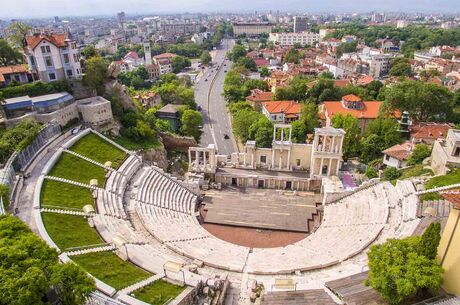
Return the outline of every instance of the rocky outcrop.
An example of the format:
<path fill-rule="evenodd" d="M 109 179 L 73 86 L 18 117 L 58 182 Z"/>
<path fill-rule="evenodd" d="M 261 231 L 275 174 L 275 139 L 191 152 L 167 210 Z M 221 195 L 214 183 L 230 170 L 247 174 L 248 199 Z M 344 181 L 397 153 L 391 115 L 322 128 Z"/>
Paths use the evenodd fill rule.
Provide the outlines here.
<path fill-rule="evenodd" d="M 146 150 L 139 152 L 142 156 L 143 160 L 147 161 L 148 162 L 155 162 L 157 165 L 159 167 L 166 171 L 168 167 L 167 150 L 166 152 L 165 148 L 161 147 L 162 148 L 158 148 Z"/>
<path fill-rule="evenodd" d="M 110 96 L 114 96 L 114 95 L 118 97 L 124 109 L 135 109 L 135 105 L 128 92 L 127 87 L 119 83 L 115 80 L 112 81 L 108 82 L 105 85 L 105 89 L 106 95 Z"/>
<path fill-rule="evenodd" d="M 161 137 L 166 150 L 183 151 L 184 152 L 188 151 L 188 148 L 197 146 L 197 143 L 195 139 L 191 137 L 183 137 L 167 133 L 159 133 L 160 137 Z"/>

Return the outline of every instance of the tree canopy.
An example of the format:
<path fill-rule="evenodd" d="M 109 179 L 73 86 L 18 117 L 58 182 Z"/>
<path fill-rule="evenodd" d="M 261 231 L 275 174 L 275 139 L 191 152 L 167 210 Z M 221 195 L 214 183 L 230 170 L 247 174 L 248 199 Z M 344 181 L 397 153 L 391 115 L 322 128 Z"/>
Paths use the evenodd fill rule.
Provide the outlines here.
<path fill-rule="evenodd" d="M 201 131 L 198 127 L 203 124 L 203 120 L 200 112 L 193 110 L 185 110 L 182 115 L 181 122 L 181 132 L 185 135 L 194 137 L 197 142 L 200 140 L 201 135 Z"/>
<path fill-rule="evenodd" d="M 50 289 L 54 289 L 61 304 L 76 305 L 85 304 L 87 296 L 95 289 L 95 282 L 82 269 L 73 263 L 59 264 L 57 251 L 49 246 L 32 232 L 22 221 L 15 217 L 3 215 L 0 219 L 0 294 L 2 298 L 2 303 L 14 305 L 33 304 L 45 304 L 47 300 L 46 295 Z"/>
<path fill-rule="evenodd" d="M 103 58 L 99 56 L 95 56 L 87 60 L 85 64 L 85 74 L 83 78 L 83 83 L 91 88 L 96 90 L 99 95 L 103 95 L 105 90 L 104 86 L 108 76 L 108 64 Z"/>
<path fill-rule="evenodd" d="M 343 156 L 344 160 L 357 155 L 359 150 L 359 142 L 361 131 L 359 125 L 359 121 L 350 114 L 344 115 L 339 113 L 335 115 L 332 119 L 332 126 L 336 128 L 342 128 L 346 132 L 343 143 Z"/>
<path fill-rule="evenodd" d="M 10 46 L 6 40 L 2 39 L 0 39 L 0 66 L 5 66 L 18 64 L 22 62 L 22 56 L 20 52 Z"/>

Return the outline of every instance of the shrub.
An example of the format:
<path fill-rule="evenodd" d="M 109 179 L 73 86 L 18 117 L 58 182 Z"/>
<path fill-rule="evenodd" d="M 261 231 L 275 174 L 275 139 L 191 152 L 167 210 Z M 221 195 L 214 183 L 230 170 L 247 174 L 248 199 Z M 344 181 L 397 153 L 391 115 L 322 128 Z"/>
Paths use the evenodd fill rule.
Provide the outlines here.
<path fill-rule="evenodd" d="M 383 172 L 383 176 L 384 180 L 394 180 L 400 177 L 401 176 L 401 172 L 397 169 L 393 167 L 387 167 Z"/>

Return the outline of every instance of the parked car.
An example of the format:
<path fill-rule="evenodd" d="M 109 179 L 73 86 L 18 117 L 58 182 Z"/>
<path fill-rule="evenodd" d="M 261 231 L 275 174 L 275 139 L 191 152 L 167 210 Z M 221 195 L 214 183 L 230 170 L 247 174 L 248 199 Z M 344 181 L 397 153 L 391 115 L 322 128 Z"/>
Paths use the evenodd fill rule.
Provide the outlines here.
<path fill-rule="evenodd" d="M 224 134 L 224 139 L 229 139 L 229 135 L 228 134 Z"/>

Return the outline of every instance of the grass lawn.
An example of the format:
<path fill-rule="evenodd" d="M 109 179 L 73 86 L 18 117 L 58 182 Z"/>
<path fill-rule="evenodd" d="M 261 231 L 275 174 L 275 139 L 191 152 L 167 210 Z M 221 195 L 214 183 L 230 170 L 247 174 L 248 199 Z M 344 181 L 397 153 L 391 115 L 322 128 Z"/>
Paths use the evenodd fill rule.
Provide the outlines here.
<path fill-rule="evenodd" d="M 172 298 L 174 298 L 182 292 L 186 288 L 184 287 L 178 286 L 170 283 L 163 280 L 158 280 L 153 283 L 139 290 L 133 292 L 131 295 L 132 296 L 140 300 L 153 305 L 163 305 L 167 301 Z"/>
<path fill-rule="evenodd" d="M 120 145 L 126 148 L 126 149 L 135 151 L 138 150 L 145 150 L 158 147 L 162 145 L 161 144 L 158 140 L 152 141 L 135 141 L 127 137 L 121 136 L 119 136 L 112 139 L 113 140 Z"/>
<path fill-rule="evenodd" d="M 425 187 L 426 189 L 430 189 L 438 187 L 445 186 L 453 184 L 460 183 L 460 169 L 455 169 L 446 175 L 435 177 L 431 179 L 426 182 Z M 437 193 L 428 193 L 430 194 L 425 194 L 421 196 L 422 201 L 423 200 L 434 200 L 441 199 L 441 196 Z"/>
<path fill-rule="evenodd" d="M 433 171 L 430 169 L 425 169 L 422 164 L 420 164 L 414 166 L 403 169 L 400 170 L 401 176 L 396 180 L 391 180 L 390 182 L 394 185 L 396 185 L 396 181 L 398 180 L 402 180 L 407 179 L 413 177 L 425 176 L 429 176 L 433 175 Z"/>
<path fill-rule="evenodd" d="M 84 156 L 103 164 L 107 161 L 112 161 L 112 168 L 118 168 L 126 157 L 126 153 L 123 151 L 112 145 L 94 133 L 90 133 L 82 138 L 69 149 Z"/>
<path fill-rule="evenodd" d="M 103 242 L 95 230 L 89 226 L 87 220 L 81 216 L 63 214 L 51 213 L 41 213 L 46 230 L 52 239 L 61 250 L 64 250 L 68 248 L 98 244 L 103 243 Z"/>
<path fill-rule="evenodd" d="M 145 279 L 151 276 L 151 274 L 139 268 L 132 263 L 121 260 L 117 255 L 112 252 L 101 252 L 97 253 L 91 253 L 72 257 L 72 260 L 82 267 L 84 269 L 95 277 L 118 290 L 129 286 L 137 282 Z"/>
<path fill-rule="evenodd" d="M 45 179 L 42 187 L 41 196 L 41 205 L 51 206 L 55 206 L 81 209 L 84 205 L 90 204 L 95 208 L 94 200 L 92 196 L 91 191 L 88 189 L 72 185 L 67 183 L 51 180 Z"/>
<path fill-rule="evenodd" d="M 80 158 L 76 156 L 64 152 L 59 159 L 48 175 L 53 176 L 64 178 L 72 180 L 83 183 L 89 184 L 91 179 L 97 179 L 99 187 L 103 187 L 105 180 L 105 169 Z"/>

